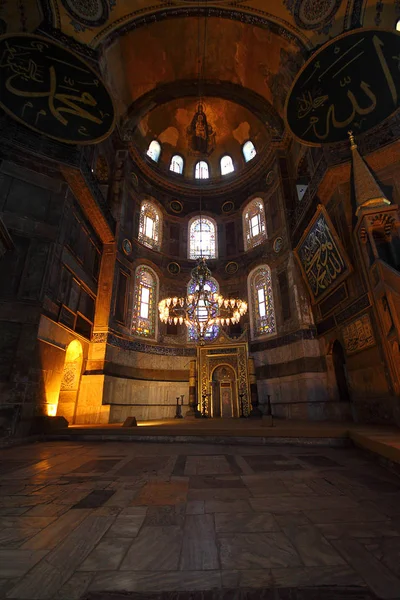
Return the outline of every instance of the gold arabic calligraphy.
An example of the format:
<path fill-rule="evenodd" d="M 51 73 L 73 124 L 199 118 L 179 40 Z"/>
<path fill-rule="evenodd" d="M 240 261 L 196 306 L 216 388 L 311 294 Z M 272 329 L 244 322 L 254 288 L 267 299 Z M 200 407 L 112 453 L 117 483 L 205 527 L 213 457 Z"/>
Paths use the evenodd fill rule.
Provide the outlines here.
<path fill-rule="evenodd" d="M 346 268 L 346 264 L 337 247 L 323 215 L 321 215 L 312 229 L 300 251 L 300 258 L 310 286 L 312 290 L 314 297 L 318 297 L 321 293 L 327 289 L 338 276 L 344 272 Z"/>
<path fill-rule="evenodd" d="M 52 115 L 61 124 L 66 127 L 69 123 L 68 114 L 99 125 L 103 123 L 104 117 L 110 117 L 109 113 L 98 110 L 89 110 L 97 107 L 98 102 L 90 92 L 82 88 L 82 86 L 93 86 L 98 87 L 99 81 L 90 70 L 53 57 L 49 57 L 45 52 L 52 49 L 46 43 L 29 40 L 29 45 L 21 45 L 5 43 L 6 47 L 0 59 L 0 69 L 4 69 L 10 73 L 5 82 L 5 89 L 15 96 L 27 99 L 21 110 L 21 117 L 23 117 L 26 110 L 35 107 L 32 103 L 35 99 L 42 98 L 47 100 L 46 110 L 42 108 L 36 112 L 35 126 L 40 116 Z M 77 78 L 73 78 L 66 75 L 58 75 L 57 63 L 62 64 L 70 71 L 76 71 Z M 75 129 L 81 136 L 88 136 L 86 128 L 82 125 Z M 23 89 L 27 82 L 32 83 L 32 89 Z M 43 64 L 39 64 L 38 57 L 43 56 Z M 51 62 L 50 66 L 43 66 L 48 64 L 48 58 Z M 34 50 L 35 60 L 31 57 Z M 87 78 L 87 81 L 76 80 Z M 47 89 L 42 88 L 47 85 Z"/>
<path fill-rule="evenodd" d="M 322 140 L 327 139 L 332 128 L 337 129 L 346 128 L 353 122 L 355 126 L 361 126 L 353 121 L 359 115 L 362 119 L 376 109 L 378 103 L 377 95 L 370 84 L 362 80 L 357 91 L 349 87 L 352 82 L 351 75 L 343 76 L 338 80 L 341 88 L 347 88 L 346 95 L 351 106 L 351 110 L 345 119 L 338 119 L 338 110 L 334 103 L 330 104 L 324 117 L 320 118 L 313 113 L 318 109 L 325 106 L 329 101 L 329 94 L 314 93 L 314 97 L 311 91 L 304 91 L 301 96 L 296 98 L 297 102 L 297 116 L 299 120 L 309 117 L 308 124 L 302 135 L 306 135 L 311 129 L 317 139 Z M 397 107 L 398 96 L 395 84 L 382 49 L 385 43 L 375 34 L 372 39 L 373 46 L 392 98 L 394 108 Z M 364 51 L 359 52 L 350 58 L 347 56 L 355 47 L 365 41 L 363 37 L 326 68 L 317 78 L 318 83 L 334 67 L 340 67 L 331 77 L 332 81 L 349 66 L 363 55 Z M 302 87 L 322 68 L 318 60 L 314 65 L 314 69 Z M 357 100 L 357 94 L 361 90 L 368 102 Z M 348 60 L 344 65 L 340 66 L 340 62 L 346 56 Z M 334 54 L 338 54 L 340 50 L 339 46 L 334 48 Z"/>

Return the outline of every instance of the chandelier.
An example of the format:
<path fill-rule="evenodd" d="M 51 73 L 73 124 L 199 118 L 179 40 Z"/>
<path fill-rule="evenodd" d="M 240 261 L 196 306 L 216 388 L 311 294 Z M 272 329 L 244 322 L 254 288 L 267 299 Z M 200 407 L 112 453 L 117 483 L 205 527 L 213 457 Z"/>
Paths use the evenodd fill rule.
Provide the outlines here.
<path fill-rule="evenodd" d="M 198 258 L 196 267 L 191 271 L 193 292 L 189 293 L 184 297 L 172 297 L 164 299 L 159 302 L 159 314 L 161 322 L 172 324 L 184 324 L 189 328 L 193 328 L 197 334 L 200 345 L 204 345 L 207 331 L 214 325 L 228 325 L 238 323 L 240 319 L 247 311 L 247 303 L 239 299 L 231 298 L 225 298 L 220 294 L 208 289 L 207 282 L 211 276 L 211 272 L 207 265 L 205 257 Z"/>

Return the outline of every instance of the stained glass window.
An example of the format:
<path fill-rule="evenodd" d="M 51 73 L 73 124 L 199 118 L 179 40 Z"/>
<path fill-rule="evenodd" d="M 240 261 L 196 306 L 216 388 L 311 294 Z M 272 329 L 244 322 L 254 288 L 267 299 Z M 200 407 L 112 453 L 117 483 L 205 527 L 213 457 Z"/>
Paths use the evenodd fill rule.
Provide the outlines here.
<path fill-rule="evenodd" d="M 252 334 L 253 338 L 268 334 L 274 334 L 276 331 L 276 327 L 274 306 L 271 275 L 271 269 L 266 265 L 262 265 L 251 272 L 248 279 L 249 295 L 251 312 L 250 317 Z"/>
<path fill-rule="evenodd" d="M 216 225 L 214 221 L 207 217 L 196 217 L 189 222 L 189 259 L 196 259 L 200 257 L 211 258 L 217 258 L 216 241 Z"/>
<path fill-rule="evenodd" d="M 206 329 L 205 336 L 204 336 L 206 340 L 210 340 L 214 339 L 219 335 L 220 327 L 215 324 Z M 219 292 L 219 287 L 218 282 L 213 278 L 211 278 L 206 281 L 204 285 L 204 289 L 209 291 L 213 293 Z M 199 321 L 207 319 L 207 311 L 204 305 L 199 302 L 197 314 Z M 190 341 L 198 341 L 198 335 L 196 329 L 193 327 L 188 327 L 188 337 Z M 192 279 L 188 285 L 188 294 L 193 294 L 196 290 L 196 282 Z"/>
<path fill-rule="evenodd" d="M 136 268 L 135 276 L 133 312 L 132 327 L 132 332 L 134 335 L 150 339 L 156 339 L 156 318 L 157 296 L 157 277 L 153 270 L 149 267 L 143 265 Z"/>
<path fill-rule="evenodd" d="M 170 166 L 170 170 L 176 173 L 181 174 L 183 173 L 183 169 L 184 163 L 183 158 L 179 155 L 174 155 L 171 160 Z"/>
<path fill-rule="evenodd" d="M 154 140 L 150 143 L 150 144 L 147 151 L 147 156 L 149 156 L 153 161 L 158 162 L 160 155 L 161 151 L 161 147 L 158 141 Z"/>
<path fill-rule="evenodd" d="M 245 250 L 248 250 L 261 243 L 267 238 L 264 204 L 261 198 L 254 198 L 245 208 L 243 214 L 243 222 L 244 242 Z"/>
<path fill-rule="evenodd" d="M 195 166 L 195 178 L 198 179 L 208 179 L 209 177 L 209 169 L 208 164 L 204 161 L 198 161 Z"/>
<path fill-rule="evenodd" d="M 245 162 L 249 162 L 250 160 L 256 156 L 256 150 L 252 141 L 250 140 L 249 140 L 243 145 L 242 150 L 243 154 L 245 161 Z"/>
<path fill-rule="evenodd" d="M 156 250 L 160 250 L 161 246 L 162 216 L 161 212 L 153 202 L 146 200 L 142 202 L 140 213 L 139 229 L 138 240 L 144 245 Z"/>
<path fill-rule="evenodd" d="M 222 157 L 220 161 L 221 175 L 230 174 L 228 173 L 234 172 L 234 167 L 232 159 L 229 155 L 226 155 Z"/>

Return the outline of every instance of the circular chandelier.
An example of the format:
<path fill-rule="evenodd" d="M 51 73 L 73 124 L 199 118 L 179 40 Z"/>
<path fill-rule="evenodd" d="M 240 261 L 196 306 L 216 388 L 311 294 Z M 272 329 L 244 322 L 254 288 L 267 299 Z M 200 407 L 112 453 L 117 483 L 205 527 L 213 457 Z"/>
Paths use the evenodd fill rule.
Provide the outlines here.
<path fill-rule="evenodd" d="M 172 297 L 164 299 L 159 302 L 159 312 L 160 320 L 165 323 L 184 324 L 196 331 L 200 346 L 204 345 L 206 332 L 213 325 L 228 325 L 238 323 L 240 319 L 247 311 L 247 302 L 233 298 L 226 299 L 222 295 L 207 288 L 207 282 L 211 276 L 211 272 L 206 263 L 206 259 L 203 257 L 198 260 L 196 267 L 192 271 L 193 292 L 189 293 L 184 297 Z"/>

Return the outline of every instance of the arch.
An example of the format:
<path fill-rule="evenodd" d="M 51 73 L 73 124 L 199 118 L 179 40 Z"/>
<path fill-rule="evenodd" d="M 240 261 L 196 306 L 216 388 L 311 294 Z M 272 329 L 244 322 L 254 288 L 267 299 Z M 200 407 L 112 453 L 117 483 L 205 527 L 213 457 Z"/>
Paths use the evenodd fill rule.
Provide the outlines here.
<path fill-rule="evenodd" d="M 83 350 L 81 342 L 76 339 L 71 341 L 66 350 L 65 359 L 58 402 L 55 413 L 56 415 L 65 417 L 71 425 L 75 422 L 76 409 L 83 362 Z"/>
<path fill-rule="evenodd" d="M 247 140 L 243 145 L 242 148 L 242 152 L 246 163 L 253 159 L 256 156 L 257 152 L 253 143 L 251 140 Z"/>
<path fill-rule="evenodd" d="M 201 257 L 212 259 L 216 259 L 218 255 L 217 248 L 217 227 L 215 221 L 210 217 L 200 216 L 193 217 L 189 222 L 188 241 L 188 258 L 194 260 Z"/>
<path fill-rule="evenodd" d="M 160 157 L 161 151 L 161 147 L 160 143 L 156 140 L 152 140 L 149 145 L 148 149 L 146 153 L 154 162 L 158 162 Z"/>
<path fill-rule="evenodd" d="M 271 270 L 269 266 L 265 264 L 259 266 L 252 270 L 248 277 L 248 295 L 250 307 L 250 322 L 251 334 L 253 339 L 272 335 L 276 333 L 276 324 L 272 283 Z"/>
<path fill-rule="evenodd" d="M 133 296 L 134 294 L 132 321 L 132 334 L 138 337 L 156 340 L 158 331 L 157 322 L 157 311 L 159 283 L 158 277 L 154 270 L 150 267 L 142 264 L 137 267 L 135 271 L 134 286 Z"/>
<path fill-rule="evenodd" d="M 209 167 L 207 162 L 203 160 L 199 161 L 195 164 L 195 179 L 209 179 Z"/>
<path fill-rule="evenodd" d="M 180 174 L 183 174 L 184 164 L 184 160 L 182 156 L 177 154 L 172 156 L 170 164 L 170 171 Z"/>
<path fill-rule="evenodd" d="M 210 277 L 204 284 L 204 289 L 212 293 L 219 293 L 219 285 L 216 279 Z M 210 341 L 214 339 L 218 336 L 220 329 L 219 325 L 214 324 L 206 330 L 205 336 L 204 336 L 206 340 Z M 198 336 L 197 332 L 194 327 L 188 327 L 188 337 L 189 341 L 198 341 Z M 196 287 L 195 283 L 193 279 L 191 279 L 188 284 L 187 289 L 188 294 L 192 294 L 196 291 Z M 201 319 L 201 313 L 204 309 L 204 306 L 199 305 L 197 315 L 200 321 Z"/>
<path fill-rule="evenodd" d="M 260 244 L 267 239 L 265 212 L 264 203 L 262 198 L 256 197 L 249 202 L 244 209 L 242 215 L 243 225 L 244 245 L 245 251 L 246 251 Z"/>
<path fill-rule="evenodd" d="M 158 251 L 161 249 L 162 235 L 162 221 L 163 223 L 162 213 L 154 201 L 147 199 L 142 201 L 140 212 L 138 240 L 144 245 Z"/>
<path fill-rule="evenodd" d="M 344 401 L 350 401 L 350 395 L 348 383 L 346 363 L 346 357 L 342 345 L 339 340 L 335 340 L 332 346 L 332 354 L 333 364 L 335 375 L 337 387 L 339 395 L 339 400 Z"/>
<path fill-rule="evenodd" d="M 400 31 L 400 20 L 399 18 L 396 22 L 395 29 L 396 31 Z"/>
<path fill-rule="evenodd" d="M 235 170 L 231 156 L 227 155 L 224 155 L 220 160 L 220 164 L 221 176 L 226 175 L 231 173 Z"/>
<path fill-rule="evenodd" d="M 235 370 L 230 364 L 224 363 L 220 363 L 214 367 L 211 373 L 211 387 L 212 395 L 211 399 L 212 415 L 214 417 L 230 418 L 239 416 L 237 386 L 237 375 Z"/>

